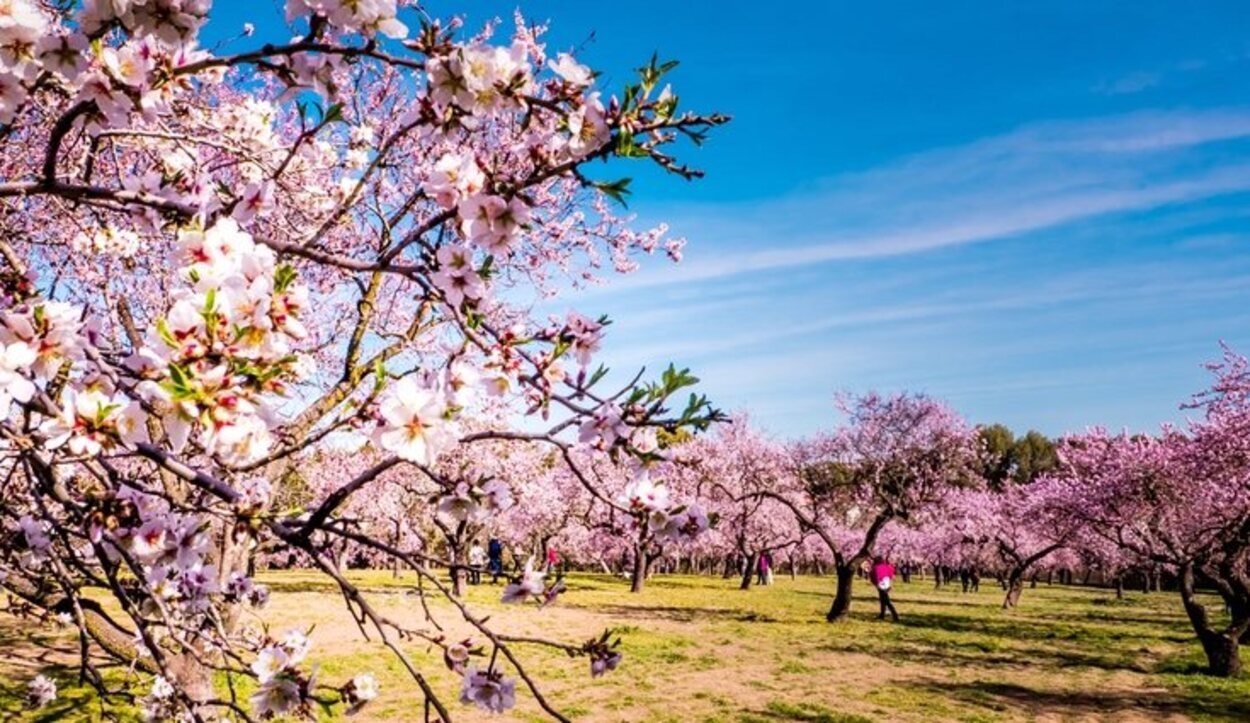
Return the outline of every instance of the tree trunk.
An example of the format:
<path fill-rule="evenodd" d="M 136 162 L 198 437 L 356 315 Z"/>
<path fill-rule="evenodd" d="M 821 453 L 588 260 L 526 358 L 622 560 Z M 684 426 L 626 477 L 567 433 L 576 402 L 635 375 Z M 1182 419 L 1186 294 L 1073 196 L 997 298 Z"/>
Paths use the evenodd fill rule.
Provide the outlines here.
<path fill-rule="evenodd" d="M 1208 660 L 1208 669 L 1211 675 L 1219 677 L 1230 678 L 1239 676 L 1242 669 L 1239 651 L 1239 642 L 1237 638 L 1228 636 L 1208 629 L 1199 633 L 1199 638 Z"/>
<path fill-rule="evenodd" d="M 1122 576 L 1117 575 L 1114 579 L 1115 591 L 1117 600 L 1122 600 L 1124 595 L 1124 584 Z"/>
<path fill-rule="evenodd" d="M 1023 571 L 1012 570 L 1005 585 L 1007 591 L 1002 608 L 1009 609 L 1017 606 L 1021 594 L 1024 586 L 1023 581 Z"/>
<path fill-rule="evenodd" d="M 462 598 L 465 592 L 465 586 L 466 578 L 465 571 L 462 566 L 462 552 L 458 545 L 452 544 L 449 547 L 449 573 L 452 585 L 452 594 L 457 598 Z"/>
<path fill-rule="evenodd" d="M 394 529 L 392 542 L 392 546 L 399 549 L 401 540 L 401 520 L 395 520 Z M 397 580 L 401 574 L 402 564 L 400 559 L 397 557 L 392 560 L 392 577 Z"/>
<path fill-rule="evenodd" d="M 748 590 L 751 586 L 753 580 L 753 576 L 759 559 L 758 554 L 753 553 L 746 556 L 748 561 L 740 581 L 740 590 Z"/>
<path fill-rule="evenodd" d="M 830 609 L 826 616 L 827 621 L 834 622 L 843 619 L 848 615 L 851 605 L 853 584 L 855 576 L 855 570 L 858 566 L 858 560 L 853 560 L 845 564 L 836 566 L 836 593 Z"/>
<path fill-rule="evenodd" d="M 1187 614 L 1204 650 L 1208 661 L 1208 670 L 1211 675 L 1219 677 L 1234 677 L 1239 675 L 1242 668 L 1239 651 L 1239 641 L 1237 636 L 1226 634 L 1211 628 L 1205 606 L 1196 599 L 1193 566 L 1185 565 L 1180 570 L 1180 591 Z"/>
<path fill-rule="evenodd" d="M 635 545 L 634 552 L 634 557 L 631 578 L 631 593 L 638 593 L 642 592 L 645 583 L 647 568 L 646 555 L 640 545 Z"/>

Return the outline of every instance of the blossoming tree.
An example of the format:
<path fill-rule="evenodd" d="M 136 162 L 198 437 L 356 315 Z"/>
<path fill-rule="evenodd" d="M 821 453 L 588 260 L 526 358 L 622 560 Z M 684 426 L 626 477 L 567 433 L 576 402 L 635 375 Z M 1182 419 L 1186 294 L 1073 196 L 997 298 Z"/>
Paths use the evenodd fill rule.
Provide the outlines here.
<path fill-rule="evenodd" d="M 918 523 L 922 515 L 931 514 L 951 490 L 979 482 L 979 462 L 975 433 L 956 413 L 938 401 L 922 395 L 869 393 L 862 396 L 842 396 L 838 403 L 847 420 L 835 431 L 794 448 L 794 473 L 788 477 L 789 487 L 764 493 L 788 506 L 802 531 L 810 531 L 824 543 L 833 559 L 838 584 L 827 618 L 831 622 L 844 618 L 849 611 L 855 574 L 860 565 L 871 556 L 884 529 L 892 522 Z"/>
<path fill-rule="evenodd" d="M 1221 676 L 1235 676 L 1241 671 L 1240 644 L 1250 630 L 1250 437 L 1250 361 L 1227 349 L 1223 359 L 1210 367 L 1216 376 L 1211 388 L 1196 398 L 1192 406 L 1203 413 L 1184 430 L 1165 428 L 1157 435 L 1110 435 L 1099 429 L 1064 441 L 1060 448 L 1062 478 L 1067 484 L 1066 513 L 1080 521 L 1089 532 L 1118 547 L 1134 559 L 1162 565 L 1177 576 L 1182 604 L 1207 657 L 1210 673 Z M 1225 619 L 1212 616 L 1197 589 L 1200 583 L 1210 584 L 1221 597 L 1230 615 Z"/>
<path fill-rule="evenodd" d="M 0 399 L 4 494 L 0 499 L 0 584 L 33 610 L 67 616 L 80 631 L 83 676 L 105 697 L 122 693 L 98 671 L 101 656 L 143 672 L 149 686 L 140 703 L 149 717 L 204 720 L 227 713 L 245 719 L 309 713 L 315 702 L 355 709 L 379 693 L 367 671 L 346 681 L 319 681 L 309 667 L 316 654 L 303 632 L 268 633 L 240 624 L 240 609 L 267 597 L 247 572 L 258 550 L 295 552 L 336 584 L 352 614 L 398 657 L 426 698 L 426 718 L 451 719 L 448 707 L 397 641 L 416 638 L 445 649 L 447 664 L 464 676 L 463 700 L 496 711 L 512 705 L 518 677 L 544 710 L 561 720 L 524 668 L 518 646 L 538 643 L 588 657 L 600 673 L 615 655 L 600 637 L 582 644 L 507 640 L 466 607 L 452 607 L 481 633 L 483 659 L 441 636 L 436 622 L 410 629 L 380 613 L 325 552 L 328 540 L 346 540 L 421 574 L 426 591 L 448 592 L 410 548 L 343 523 L 351 502 L 392 469 L 423 473 L 457 515 L 493 514 L 498 491 L 436 472 L 439 461 L 466 447 L 516 441 L 547 445 L 589 496 L 634 515 L 631 505 L 603 493 L 577 467 L 579 455 L 595 454 L 643 474 L 656 459 L 653 429 L 704 426 L 717 415 L 700 396 L 675 409 L 668 401 L 693 378 L 672 370 L 657 382 L 607 390 L 592 361 L 607 321 L 578 315 L 536 319 L 527 299 L 605 269 L 632 271 L 635 254 L 682 249 L 662 228 L 635 232 L 613 209 L 629 180 L 600 176 L 602 159 L 638 159 L 689 179 L 698 176 L 670 150 L 682 139 L 698 142 L 725 117 L 684 112 L 662 78 L 672 65 L 653 61 L 614 96 L 596 88 L 596 75 L 568 54 L 548 54 L 541 28 L 519 21 L 511 38 L 497 38 L 494 24 L 462 39 L 459 21 L 440 22 L 397 0 L 287 0 L 290 41 L 212 53 L 196 45 L 211 0 L 84 1 L 9 0 L 0 4 Z M 364 470 L 324 486 L 314 502 L 291 509 L 272 504 L 301 458 L 321 448 L 368 436 L 383 454 Z M 532 570 L 510 587 L 510 600 L 546 600 L 552 590 Z M 645 513 L 659 530 L 676 502 L 652 500 Z M 253 678 L 256 694 L 241 700 L 233 682 Z M 84 594 L 86 587 L 107 591 L 111 605 Z M 500 403 L 512 414 L 481 414 Z M 43 680 L 37 699 L 56 695 Z"/>
<path fill-rule="evenodd" d="M 711 434 L 705 435 L 680 446 L 676 453 L 682 462 L 678 474 L 686 480 L 686 491 L 704 501 L 717 522 L 715 533 L 726 550 L 742 562 L 741 589 L 748 589 L 759 567 L 760 557 L 765 554 L 775 557 L 779 552 L 797 547 L 803 541 L 804 533 L 796 527 L 788 509 L 774 497 L 763 493 L 786 488 L 785 478 L 793 472 L 786 446 L 753 428 L 748 414 L 737 414 Z"/>
<path fill-rule="evenodd" d="M 989 546 L 995 551 L 1004 573 L 1006 591 L 1003 608 L 1017 607 L 1024 586 L 1025 576 L 1035 567 L 1073 542 L 1082 526 L 1063 512 L 1059 502 L 1063 492 L 1061 483 L 1047 476 L 1029 483 L 1005 485 L 1000 491 L 985 489 L 963 491 L 951 500 L 965 543 L 975 547 Z"/>

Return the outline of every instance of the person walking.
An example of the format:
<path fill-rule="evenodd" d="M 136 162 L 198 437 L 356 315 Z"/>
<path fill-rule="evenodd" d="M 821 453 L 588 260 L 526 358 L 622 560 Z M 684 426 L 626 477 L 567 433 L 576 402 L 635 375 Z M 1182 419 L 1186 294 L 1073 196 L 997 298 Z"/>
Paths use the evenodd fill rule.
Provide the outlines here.
<path fill-rule="evenodd" d="M 486 552 L 482 547 L 479 540 L 474 540 L 470 550 L 468 558 L 469 564 L 469 583 L 473 585 L 479 585 L 481 582 L 481 576 L 482 570 L 486 565 L 488 560 Z"/>
<path fill-rule="evenodd" d="M 503 575 L 503 546 L 500 540 L 492 537 L 489 541 L 487 550 L 488 562 L 488 568 L 492 575 L 492 584 L 497 584 L 499 576 Z"/>
<path fill-rule="evenodd" d="M 875 560 L 870 573 L 870 579 L 878 589 L 880 608 L 878 619 L 884 619 L 887 611 L 891 614 L 893 621 L 898 622 L 899 616 L 891 600 L 890 595 L 895 575 L 895 567 L 883 556 L 878 556 Z"/>
<path fill-rule="evenodd" d="M 771 583 L 771 559 L 768 552 L 763 552 L 758 556 L 757 573 L 757 584 L 762 585 L 767 585 Z"/>

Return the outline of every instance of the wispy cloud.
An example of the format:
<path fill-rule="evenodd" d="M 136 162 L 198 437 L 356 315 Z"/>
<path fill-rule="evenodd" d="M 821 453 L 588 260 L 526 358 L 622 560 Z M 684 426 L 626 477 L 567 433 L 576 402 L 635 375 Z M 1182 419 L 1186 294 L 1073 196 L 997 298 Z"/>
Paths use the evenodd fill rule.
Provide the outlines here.
<path fill-rule="evenodd" d="M 1161 74 L 1152 72 L 1137 71 L 1107 82 L 1100 83 L 1094 88 L 1095 92 L 1111 95 L 1122 95 L 1138 93 L 1158 85 L 1161 80 Z"/>
<path fill-rule="evenodd" d="M 1250 164 L 1231 162 L 1210 148 L 1250 138 L 1250 109 L 1149 113 L 1110 118 L 1032 124 L 1010 133 L 956 147 L 924 152 L 877 169 L 839 176 L 788 198 L 728 206 L 707 205 L 670 209 L 674 228 L 694 238 L 689 259 L 684 264 L 619 280 L 608 291 L 712 280 L 749 272 L 772 271 L 832 262 L 899 256 L 1013 237 L 1106 215 L 1140 212 L 1250 190 Z"/>

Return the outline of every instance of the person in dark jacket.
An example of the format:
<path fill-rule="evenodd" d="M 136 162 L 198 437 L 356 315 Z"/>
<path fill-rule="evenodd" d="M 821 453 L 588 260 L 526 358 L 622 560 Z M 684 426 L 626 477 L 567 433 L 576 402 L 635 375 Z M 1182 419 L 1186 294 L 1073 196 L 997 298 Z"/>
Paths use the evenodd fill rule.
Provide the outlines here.
<path fill-rule="evenodd" d="M 488 568 L 492 575 L 492 584 L 496 584 L 500 576 L 503 575 L 503 544 L 496 537 L 489 540 L 487 553 L 488 559 Z"/>

